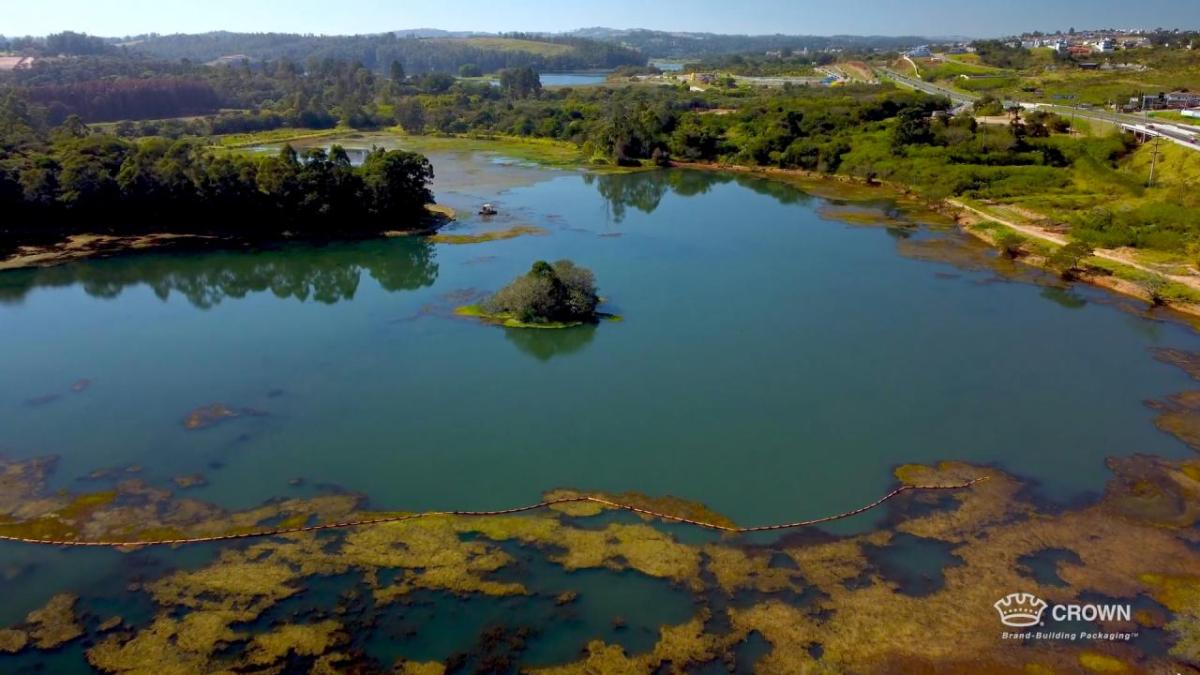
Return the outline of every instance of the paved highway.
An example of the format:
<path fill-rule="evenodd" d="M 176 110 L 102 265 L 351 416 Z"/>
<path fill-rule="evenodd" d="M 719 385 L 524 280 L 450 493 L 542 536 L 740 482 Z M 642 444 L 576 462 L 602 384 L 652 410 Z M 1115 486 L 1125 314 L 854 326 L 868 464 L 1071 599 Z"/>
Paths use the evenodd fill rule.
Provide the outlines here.
<path fill-rule="evenodd" d="M 1126 130 L 1150 136 L 1159 136 L 1190 149 L 1200 151 L 1200 128 L 1183 124 L 1153 122 L 1143 116 L 1113 112 L 1091 108 L 1084 108 L 1044 103 L 1036 103 L 1005 101 L 1005 106 L 1018 105 L 1027 109 L 1038 109 L 1054 112 L 1065 117 L 1075 116 L 1119 125 Z M 903 75 L 889 68 L 878 68 L 883 77 L 889 79 L 900 85 L 934 95 L 944 96 L 948 98 L 956 105 L 973 102 L 981 98 L 973 94 L 958 91 Z"/>
<path fill-rule="evenodd" d="M 889 68 L 879 68 L 883 78 L 890 79 L 903 86 L 934 95 L 947 96 L 954 104 L 972 103 L 980 97 L 971 94 L 957 91 L 918 79 L 903 75 Z"/>

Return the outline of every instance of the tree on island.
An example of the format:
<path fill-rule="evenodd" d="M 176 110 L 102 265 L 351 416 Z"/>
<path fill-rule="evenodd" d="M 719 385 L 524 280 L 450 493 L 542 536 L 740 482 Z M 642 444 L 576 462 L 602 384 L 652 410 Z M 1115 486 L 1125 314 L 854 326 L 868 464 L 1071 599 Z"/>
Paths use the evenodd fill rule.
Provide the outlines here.
<path fill-rule="evenodd" d="M 568 260 L 560 260 L 551 264 L 544 261 L 536 261 L 527 273 L 515 279 L 487 300 L 483 306 L 484 310 L 493 315 L 509 315 L 523 323 L 564 323 L 590 321 L 596 320 L 596 308 L 599 302 L 594 275 L 591 271 Z"/>

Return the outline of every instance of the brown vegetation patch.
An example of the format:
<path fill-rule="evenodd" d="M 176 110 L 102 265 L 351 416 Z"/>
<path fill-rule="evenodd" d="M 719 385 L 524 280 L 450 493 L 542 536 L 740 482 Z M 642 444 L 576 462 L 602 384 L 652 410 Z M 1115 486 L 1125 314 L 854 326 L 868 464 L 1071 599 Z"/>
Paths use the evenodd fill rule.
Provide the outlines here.
<path fill-rule="evenodd" d="M 1200 352 L 1196 352 L 1170 348 L 1152 348 L 1152 354 L 1156 360 L 1178 367 L 1195 379 L 1200 380 Z"/>
<path fill-rule="evenodd" d="M 1146 405 L 1159 413 L 1154 422 L 1159 429 L 1173 435 L 1194 449 L 1200 450 L 1200 391 L 1193 390 L 1169 396 L 1166 400 L 1147 400 Z"/>
<path fill-rule="evenodd" d="M 172 482 L 181 489 L 186 489 L 205 486 L 209 483 L 203 474 L 196 473 L 191 474 L 176 476 L 172 478 Z"/>
<path fill-rule="evenodd" d="M 29 636 L 24 631 L 13 629 L 0 629 L 0 653 L 15 653 L 24 649 L 28 642 Z"/>
<path fill-rule="evenodd" d="M 501 230 L 496 230 L 470 234 L 440 233 L 429 237 L 430 242 L 445 244 L 471 244 L 508 239 L 529 235 L 542 236 L 549 233 L 543 228 L 525 225 L 520 225 Z"/>
<path fill-rule="evenodd" d="M 565 488 L 545 493 L 543 498 L 548 500 L 586 496 L 592 496 L 616 503 L 691 520 L 724 527 L 736 527 L 736 523 L 727 517 L 711 509 L 702 503 L 669 495 L 663 496 L 653 496 L 635 492 L 612 493 L 604 492 L 586 492 Z M 581 515 L 598 513 L 601 508 L 612 508 L 597 504 L 583 504 L 579 505 L 559 505 L 555 507 L 566 512 L 575 512 Z M 654 519 L 649 514 L 637 514 L 646 519 Z"/>
<path fill-rule="evenodd" d="M 74 608 L 79 598 L 70 594 L 58 594 L 53 597 L 41 608 L 30 612 L 26 618 L 29 636 L 34 646 L 40 649 L 53 649 L 82 635 L 84 630 L 77 620 Z"/>
<path fill-rule="evenodd" d="M 190 412 L 185 418 L 183 424 L 186 429 L 193 430 L 208 428 L 226 420 L 238 417 L 239 413 L 220 403 L 215 403 L 199 407 Z"/>
<path fill-rule="evenodd" d="M 620 646 L 593 641 L 582 658 L 547 672 L 678 672 L 729 656 L 729 649 L 755 631 L 773 647 L 755 667 L 758 672 L 1010 672 L 1030 667 L 1039 672 L 1073 672 L 1101 664 L 1145 671 L 1183 669 L 1200 651 L 1200 558 L 1194 526 L 1200 518 L 1200 463 L 1139 456 L 1109 460 L 1114 475 L 1100 503 L 1049 514 L 1027 499 L 1024 482 L 997 469 L 952 462 L 898 467 L 895 474 L 902 484 L 947 485 L 986 475 L 973 489 L 944 493 L 939 500 L 884 529 L 846 537 L 785 538 L 777 544 L 750 546 L 730 539 L 698 545 L 684 544 L 650 524 L 610 523 L 600 528 L 576 527 L 570 517 L 594 515 L 604 507 L 585 503 L 553 511 L 482 518 L 438 516 L 349 530 L 332 537 L 304 534 L 273 538 L 223 550 L 216 560 L 198 569 L 176 571 L 143 584 L 160 610 L 149 625 L 111 632 L 87 652 L 90 664 L 104 671 L 162 673 L 272 668 L 286 661 L 333 673 L 351 663 L 338 650 L 350 628 L 326 618 L 305 622 L 296 617 L 256 632 L 250 623 L 318 577 L 359 572 L 377 604 L 397 600 L 418 588 L 505 596 L 531 592 L 520 584 L 496 580 L 494 573 L 512 561 L 496 542 L 513 541 L 543 549 L 548 559 L 568 570 L 591 568 L 632 570 L 692 589 L 703 606 L 693 622 L 663 628 L 652 651 L 629 656 Z M 13 507 L 19 494 L 46 510 L 29 512 L 38 522 L 53 516 L 92 538 L 152 527 L 174 527 L 189 532 L 224 532 L 256 527 L 265 522 L 359 518 L 357 497 L 341 495 L 282 501 L 231 513 L 127 479 L 111 494 L 44 496 L 44 478 L 52 462 L 0 462 L 0 504 Z M 1125 600 L 1148 594 L 1167 609 L 1138 623 L 1103 625 L 1110 630 L 1168 631 L 1170 655 L 1142 655 L 1131 645 L 1042 642 L 1019 645 L 999 640 L 1000 627 L 991 604 L 1017 588 L 1054 603 L 1099 596 Z M 906 593 L 864 554 L 864 547 L 887 548 L 897 532 L 948 542 L 961 564 L 938 570 L 943 585 L 924 596 Z M 54 644 L 81 630 L 68 595 L 31 615 L 28 623 L 0 634 L 3 646 Z M 698 503 L 639 495 L 608 495 L 615 501 L 628 501 L 701 520 L 722 519 Z M 1064 585 L 1043 584 L 1031 577 L 1023 559 L 1047 549 L 1069 550 L 1074 556 L 1057 561 L 1055 571 Z M 934 496 L 911 492 L 896 502 L 900 516 Z M 745 592 L 755 601 L 713 606 L 714 598 Z M 788 556 L 797 567 L 770 564 L 779 553 Z M 412 664 L 403 669 L 438 671 L 439 664 Z M 380 583 L 385 569 L 400 570 L 391 583 Z M 556 589 L 556 597 L 566 603 L 574 590 Z M 248 644 L 244 651 L 224 649 L 237 641 Z M 813 599 L 800 606 L 792 599 L 800 594 Z M 549 498 L 581 493 L 556 491 Z"/>

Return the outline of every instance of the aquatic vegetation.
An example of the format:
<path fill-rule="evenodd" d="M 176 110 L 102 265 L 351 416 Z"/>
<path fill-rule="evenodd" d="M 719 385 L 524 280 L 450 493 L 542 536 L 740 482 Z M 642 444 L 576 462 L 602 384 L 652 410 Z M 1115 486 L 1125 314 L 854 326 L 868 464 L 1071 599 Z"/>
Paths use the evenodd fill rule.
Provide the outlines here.
<path fill-rule="evenodd" d="M 440 589 L 462 594 L 476 592 L 492 595 L 513 595 L 527 592 L 521 584 L 488 580 L 485 576 L 509 563 L 511 558 L 496 547 L 481 541 L 464 541 L 458 536 L 457 521 L 450 517 L 433 517 L 394 523 L 372 528 L 363 528 L 348 534 L 334 559 L 350 565 L 375 568 L 402 568 L 406 571 L 392 586 L 375 588 L 376 601 L 390 601 L 417 588 Z"/>
<path fill-rule="evenodd" d="M 547 234 L 546 230 L 537 226 L 520 225 L 501 230 L 495 230 L 471 234 L 439 233 L 429 237 L 430 242 L 443 244 L 472 244 L 503 240 L 524 236 L 541 236 Z"/>
<path fill-rule="evenodd" d="M 398 670 L 398 675 L 442 675 L 446 672 L 446 668 L 441 662 L 424 662 L 420 663 L 416 662 L 407 661 L 399 665 Z"/>
<path fill-rule="evenodd" d="M 613 493 L 609 492 L 585 492 L 564 488 L 545 493 L 544 498 L 548 500 L 572 498 L 582 496 L 591 496 L 637 508 L 653 511 L 691 520 L 727 527 L 736 527 L 736 523 L 726 516 L 711 509 L 703 503 L 672 496 L 655 496 L 634 492 Z M 574 516 L 594 515 L 612 507 L 593 502 L 555 505 L 555 509 Z M 637 514 L 647 519 L 653 519 L 653 515 Z"/>
<path fill-rule="evenodd" d="M 211 654 L 189 652 L 175 639 L 180 634 L 180 622 L 167 616 L 160 616 L 148 627 L 140 631 L 130 639 L 123 640 L 121 636 L 111 636 L 86 652 L 86 658 L 93 667 L 105 672 L 135 675 L 183 675 L 211 670 Z"/>
<path fill-rule="evenodd" d="M 1045 279 L 1044 273 L 1031 266 L 1019 264 L 1008 258 L 996 255 L 991 248 L 979 242 L 956 233 L 945 233 L 934 236 L 923 236 L 897 239 L 896 250 L 899 255 L 921 261 L 943 263 L 965 271 L 986 270 L 994 272 L 999 279 L 1034 281 L 1040 281 Z"/>
<path fill-rule="evenodd" d="M 583 660 L 568 665 L 531 670 L 538 675 L 590 675 L 594 673 L 684 673 L 686 665 L 709 662 L 717 656 L 719 641 L 717 637 L 704 631 L 704 625 L 709 616 L 705 613 L 684 624 L 661 627 L 659 640 L 648 654 L 628 656 L 620 645 L 608 645 L 602 641 L 593 641 L 587 645 L 587 654 Z"/>
<path fill-rule="evenodd" d="M 601 567 L 615 570 L 632 569 L 654 577 L 665 578 L 699 589 L 700 553 L 697 549 L 679 543 L 674 538 L 651 526 L 614 523 L 600 530 L 584 529 L 566 526 L 555 518 L 542 515 L 525 515 L 477 519 L 458 518 L 454 524 L 462 532 L 476 532 L 495 541 L 515 539 L 523 543 L 547 547 L 549 559 L 569 570 Z"/>
<path fill-rule="evenodd" d="M 341 626 L 337 621 L 327 620 L 313 624 L 288 624 L 268 633 L 255 636 L 249 646 L 249 663 L 257 665 L 268 665 L 277 662 L 292 653 L 302 656 L 318 656 L 345 641 L 346 636 L 340 632 Z"/>
<path fill-rule="evenodd" d="M 1151 350 L 1153 355 L 1156 360 L 1176 366 L 1196 379 L 1200 379 L 1200 352 L 1195 352 L 1170 348 L 1156 348 Z"/>
<path fill-rule="evenodd" d="M 84 630 L 77 620 L 74 608 L 79 598 L 70 594 L 58 594 L 51 598 L 44 607 L 30 612 L 26 619 L 29 628 L 28 633 L 33 645 L 39 649 L 52 649 L 83 635 Z"/>
<path fill-rule="evenodd" d="M 292 583 L 299 577 L 289 565 L 272 557 L 262 560 L 250 560 L 238 552 L 227 550 L 222 552 L 218 564 L 193 571 L 180 571 L 149 584 L 146 588 L 159 604 L 167 606 L 182 606 L 197 609 L 235 610 L 244 613 L 247 619 L 252 619 L 265 608 L 298 592 L 300 588 Z"/>
<path fill-rule="evenodd" d="M 835 220 L 852 225 L 898 227 L 915 227 L 915 223 L 902 219 L 891 213 L 878 209 L 840 205 L 826 205 L 816 210 L 823 218 Z"/>
<path fill-rule="evenodd" d="M 752 589 L 766 593 L 772 593 L 792 589 L 803 585 L 803 580 L 796 570 L 773 567 L 770 564 L 772 555 L 770 551 L 754 551 L 719 544 L 704 546 L 703 552 L 706 557 L 706 567 L 713 575 L 719 587 L 727 593 L 732 594 L 742 589 Z"/>
<path fill-rule="evenodd" d="M 1079 665 L 1090 671 L 1098 673 L 1127 673 L 1131 671 L 1128 665 L 1119 659 L 1096 652 L 1085 651 L 1079 655 L 1078 661 Z"/>
<path fill-rule="evenodd" d="M 29 636 L 24 631 L 13 629 L 0 629 L 0 653 L 15 653 L 21 651 L 25 647 L 28 642 Z"/>
<path fill-rule="evenodd" d="M 1200 520 L 1200 460 L 1188 460 L 1172 463 L 1148 455 L 1136 455 L 1128 458 L 1110 458 L 1107 463 L 1115 475 L 1108 487 L 1108 503 L 1111 509 L 1123 517 L 1168 527 L 1190 527 Z"/>
<path fill-rule="evenodd" d="M 172 482 L 177 486 L 183 489 L 187 489 L 191 488 L 204 486 L 208 484 L 207 478 L 203 474 L 196 473 L 184 475 L 176 476 L 172 478 Z"/>
<path fill-rule="evenodd" d="M 732 648 L 756 633 L 772 646 L 754 667 L 761 672 L 1017 671 L 1074 672 L 1081 668 L 1169 669 L 1176 660 L 1195 662 L 1200 638 L 1200 535 L 1191 527 L 1200 516 L 1200 462 L 1138 456 L 1109 460 L 1113 475 L 1101 502 L 1048 514 L 1029 499 L 1024 481 L 996 469 L 953 462 L 897 467 L 895 476 L 904 484 L 950 484 L 983 475 L 989 479 L 966 490 L 935 494 L 910 493 L 894 502 L 893 525 L 852 536 L 785 537 L 774 544 L 750 545 L 733 537 L 696 545 L 682 543 L 658 527 L 656 521 L 583 526 L 573 520 L 594 517 L 609 509 L 598 503 L 561 504 L 549 511 L 481 518 L 437 516 L 323 535 L 287 535 L 222 550 L 216 559 L 196 569 L 173 571 L 140 586 L 159 609 L 148 625 L 115 626 L 86 653 L 90 664 L 107 672 L 165 673 L 264 668 L 298 659 L 313 669 L 337 672 L 350 662 L 338 649 L 357 628 L 341 618 L 292 616 L 265 629 L 254 624 L 271 608 L 305 590 L 317 578 L 361 573 L 361 587 L 380 608 L 421 588 L 460 594 L 524 595 L 532 589 L 493 575 L 514 562 L 502 541 L 534 547 L 561 568 L 631 570 L 675 583 L 695 594 L 702 608 L 693 621 L 663 628 L 653 649 L 639 654 L 597 639 L 579 661 L 543 670 L 550 673 L 684 671 L 699 665 L 729 659 Z M 343 495 L 284 500 L 244 511 L 227 512 L 128 480 L 118 485 L 115 496 L 45 495 L 45 479 L 53 461 L 0 462 L 0 506 L 19 492 L 48 511 L 28 514 L 36 520 L 71 509 L 77 531 L 99 536 L 129 531 L 134 517 L 142 528 L 174 523 L 188 531 L 220 532 L 288 519 L 359 517 L 358 497 Z M 1001 641 L 991 603 L 1018 587 L 1054 603 L 1098 596 L 1123 600 L 1149 595 L 1165 608 L 1162 618 L 1140 619 L 1139 630 L 1168 632 L 1170 656 L 1142 654 L 1124 644 L 1037 642 L 1017 648 Z M 960 563 L 937 568 L 943 583 L 923 596 L 908 595 L 865 554 L 897 545 L 899 533 L 946 542 Z M 71 596 L 62 596 L 0 634 L 0 652 L 60 643 L 83 634 Z M 627 494 L 605 496 L 699 519 L 730 522 L 702 505 L 678 499 Z M 1058 585 L 1031 579 L 1021 561 L 1047 548 L 1072 552 L 1054 561 Z M 400 672 L 441 672 L 446 664 L 424 661 L 399 664 Z M 554 596 L 570 604 L 577 590 L 557 588 Z M 553 498 L 583 493 L 560 489 L 546 495 Z M 779 555 L 796 565 L 774 564 Z"/>
<path fill-rule="evenodd" d="M 238 417 L 239 413 L 220 403 L 214 403 L 209 405 L 199 407 L 190 412 L 185 418 L 183 423 L 185 428 L 189 430 L 195 430 L 207 428 L 226 420 Z"/>
<path fill-rule="evenodd" d="M 495 313 L 486 311 L 482 305 L 473 304 L 458 307 L 454 309 L 454 314 L 458 316 L 473 318 L 509 328 L 561 329 L 582 326 L 583 322 L 579 321 L 561 322 L 548 321 L 544 322 L 528 322 L 522 321 L 512 314 L 507 312 L 501 312 Z"/>
<path fill-rule="evenodd" d="M 1200 451 L 1200 391 L 1187 391 L 1170 396 L 1166 400 L 1145 402 L 1147 406 L 1159 412 L 1154 422 L 1159 429 L 1175 436 L 1193 448 Z"/>

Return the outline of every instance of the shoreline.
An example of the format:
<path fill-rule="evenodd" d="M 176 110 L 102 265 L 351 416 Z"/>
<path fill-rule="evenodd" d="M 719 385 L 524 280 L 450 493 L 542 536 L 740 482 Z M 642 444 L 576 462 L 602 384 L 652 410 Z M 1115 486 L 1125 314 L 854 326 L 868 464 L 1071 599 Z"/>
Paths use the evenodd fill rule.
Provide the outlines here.
<path fill-rule="evenodd" d="M 12 251 L 0 257 L 0 273 L 14 270 L 47 268 L 79 261 L 115 257 L 142 252 L 161 252 L 181 250 L 198 251 L 224 250 L 296 242 L 359 241 L 400 237 L 434 235 L 444 226 L 456 218 L 453 208 L 436 204 L 428 204 L 428 222 L 421 227 L 408 230 L 385 230 L 360 234 L 348 233 L 342 236 L 317 236 L 281 234 L 277 236 L 249 237 L 227 234 L 155 232 L 123 235 L 84 232 L 64 235 L 59 239 L 50 243 L 19 244 L 13 247 Z"/>
<path fill-rule="evenodd" d="M 206 250 L 295 241 L 360 240 L 406 236 L 435 235 L 439 229 L 456 217 L 453 209 L 435 204 L 429 204 L 432 225 L 412 230 L 387 230 L 368 234 L 333 237 L 281 236 L 265 238 L 244 238 L 234 235 L 157 232 L 133 235 L 113 235 L 97 233 L 69 234 L 54 243 L 19 245 L 0 259 L 0 271 L 49 267 L 84 260 L 112 257 L 139 252 L 184 249 Z M 672 161 L 669 168 L 746 174 L 794 184 L 820 197 L 833 197 L 820 191 L 822 186 L 839 186 L 853 189 L 853 194 L 840 195 L 845 199 L 866 201 L 876 196 L 901 201 L 912 209 L 943 216 L 959 231 L 991 246 L 996 244 L 993 234 L 975 226 L 985 222 L 992 222 L 1027 239 L 1058 248 L 1069 240 L 1064 235 L 1047 233 L 1033 226 L 1018 225 L 1005 218 L 984 212 L 956 198 L 931 201 L 916 194 L 906 185 L 878 180 L 869 181 L 852 176 L 766 166 L 761 167 L 713 162 L 688 162 Z M 1139 283 L 1098 267 L 1075 273 L 1071 279 L 1180 314 L 1191 320 L 1200 318 L 1200 302 L 1185 302 L 1157 296 Z M 1200 279 L 1167 274 L 1150 268 L 1108 250 L 1098 248 L 1092 255 L 1119 266 L 1200 292 Z M 1018 263 L 1045 270 L 1047 256 L 1028 251 L 1015 259 Z M 596 170 L 586 162 L 580 161 L 576 165 L 583 170 Z M 643 167 L 639 170 L 652 170 L 657 167 Z M 640 168 L 625 168 L 635 173 Z M 488 140 L 473 137 L 476 142 Z"/>
<path fill-rule="evenodd" d="M 995 239 L 989 233 L 973 226 L 983 222 L 994 222 L 1023 236 L 1058 247 L 1069 241 L 1066 237 L 1055 237 L 983 212 L 954 198 L 933 202 L 917 196 L 907 186 L 883 181 L 870 182 L 856 177 L 839 174 L 824 174 L 801 169 L 792 169 L 698 162 L 672 162 L 671 167 L 707 171 L 717 171 L 750 174 L 774 180 L 800 179 L 806 182 L 851 185 L 867 190 L 881 190 L 891 193 L 887 196 L 916 204 L 952 219 L 956 228 L 961 232 L 991 246 L 995 245 Z M 1151 308 L 1160 308 L 1183 315 L 1182 319 L 1189 324 L 1200 316 L 1200 303 L 1175 301 L 1156 297 L 1140 284 L 1111 273 L 1083 270 L 1072 277 L 1071 281 L 1086 284 L 1148 303 Z M 1200 291 L 1200 278 L 1183 278 L 1163 273 L 1117 255 L 1106 249 L 1096 249 L 1093 256 Z M 1046 256 L 1028 253 L 1015 258 L 1016 262 L 1047 271 Z"/>

